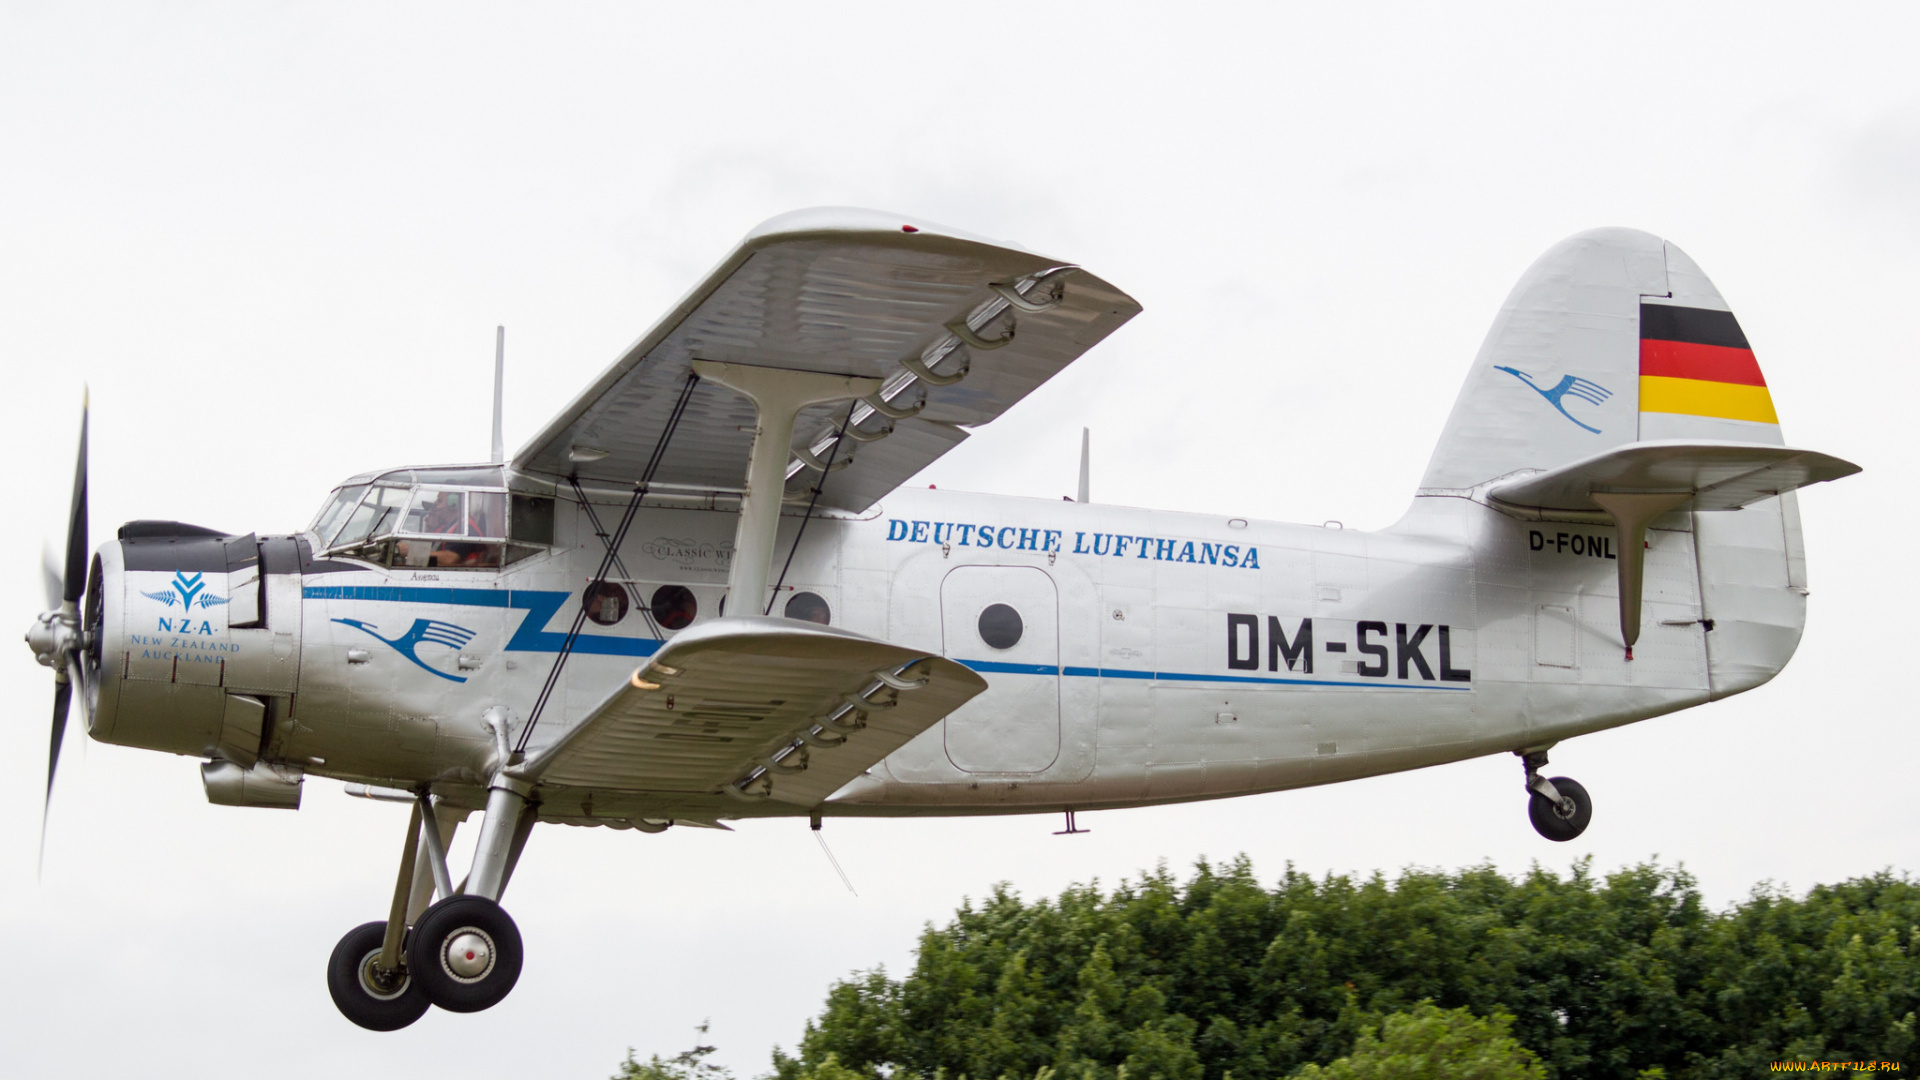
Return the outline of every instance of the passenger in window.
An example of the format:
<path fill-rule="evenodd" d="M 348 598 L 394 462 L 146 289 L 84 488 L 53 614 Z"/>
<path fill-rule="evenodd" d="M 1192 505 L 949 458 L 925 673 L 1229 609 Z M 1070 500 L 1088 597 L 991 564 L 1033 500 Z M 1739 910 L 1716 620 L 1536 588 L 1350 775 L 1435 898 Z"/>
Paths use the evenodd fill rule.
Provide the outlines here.
<path fill-rule="evenodd" d="M 829 625 L 831 621 L 830 609 L 824 598 L 815 593 L 804 591 L 795 594 L 785 606 L 784 613 L 787 618 L 811 622 L 823 625 Z"/>

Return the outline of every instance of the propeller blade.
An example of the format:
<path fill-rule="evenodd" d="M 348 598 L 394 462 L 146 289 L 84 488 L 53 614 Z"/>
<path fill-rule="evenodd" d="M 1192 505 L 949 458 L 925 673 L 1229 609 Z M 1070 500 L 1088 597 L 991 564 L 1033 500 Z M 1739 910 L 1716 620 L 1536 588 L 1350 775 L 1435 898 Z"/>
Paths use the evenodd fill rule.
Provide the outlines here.
<path fill-rule="evenodd" d="M 46 804 L 50 806 L 51 793 L 70 709 L 73 684 L 67 678 L 56 682 L 56 692 L 53 709 L 46 798 Z"/>
<path fill-rule="evenodd" d="M 77 603 L 84 593 L 88 563 L 88 405 L 83 396 L 83 411 L 68 533 L 62 599 L 69 603 Z M 63 705 L 56 714 L 64 719 Z"/>
<path fill-rule="evenodd" d="M 46 610 L 55 610 L 62 606 L 64 591 L 61 568 L 54 553 L 49 545 L 43 550 L 42 569 L 46 600 Z"/>
<path fill-rule="evenodd" d="M 43 869 L 47 824 L 50 811 L 51 797 L 58 759 L 65 732 L 73 685 L 68 679 L 61 679 L 56 684 L 51 734 L 47 786 L 43 810 L 37 865 Z"/>

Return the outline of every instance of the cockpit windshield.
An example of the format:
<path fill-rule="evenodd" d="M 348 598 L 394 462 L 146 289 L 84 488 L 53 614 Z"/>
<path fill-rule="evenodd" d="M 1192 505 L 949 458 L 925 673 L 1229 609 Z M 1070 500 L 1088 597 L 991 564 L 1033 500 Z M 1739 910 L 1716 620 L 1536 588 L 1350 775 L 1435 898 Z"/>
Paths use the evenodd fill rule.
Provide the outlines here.
<path fill-rule="evenodd" d="M 503 479 L 497 466 L 469 468 L 397 471 L 371 478 L 357 477 L 336 491 L 311 525 L 320 551 L 394 567 L 497 568 L 534 554 L 553 541 L 553 499 L 465 485 L 479 483 L 497 486 Z"/>
<path fill-rule="evenodd" d="M 339 488 L 316 517 L 311 526 L 311 531 L 320 538 L 321 547 L 325 547 L 340 530 L 347 517 L 358 505 L 367 488 L 366 483 Z"/>
<path fill-rule="evenodd" d="M 353 509 L 344 526 L 334 539 L 331 546 L 338 547 L 355 543 L 388 530 L 397 522 L 400 509 L 404 506 L 408 495 L 408 489 L 373 485 Z"/>

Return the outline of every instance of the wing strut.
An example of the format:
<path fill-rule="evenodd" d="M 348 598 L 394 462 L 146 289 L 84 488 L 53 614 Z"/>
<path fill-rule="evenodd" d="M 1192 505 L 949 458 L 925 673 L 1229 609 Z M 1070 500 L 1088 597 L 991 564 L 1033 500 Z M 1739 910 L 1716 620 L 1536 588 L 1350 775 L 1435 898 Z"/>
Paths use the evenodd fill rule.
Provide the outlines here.
<path fill-rule="evenodd" d="M 756 406 L 757 423 L 749 461 L 746 487 L 741 503 L 729 581 L 729 594 L 738 610 L 750 611 L 766 598 L 788 462 L 793 455 L 792 438 L 797 413 L 812 404 L 865 397 L 877 393 L 883 385 L 882 379 L 726 363 L 697 359 L 690 362 L 695 373 L 750 398 Z"/>
<path fill-rule="evenodd" d="M 586 595 L 594 595 L 605 582 L 626 534 L 646 493 L 701 376 L 696 372 L 689 376 L 640 479 L 634 486 L 631 497 Z M 587 604 L 583 599 L 515 747 L 515 755 L 524 755 L 531 735 L 558 682 L 564 666 L 578 639 L 587 615 Z"/>

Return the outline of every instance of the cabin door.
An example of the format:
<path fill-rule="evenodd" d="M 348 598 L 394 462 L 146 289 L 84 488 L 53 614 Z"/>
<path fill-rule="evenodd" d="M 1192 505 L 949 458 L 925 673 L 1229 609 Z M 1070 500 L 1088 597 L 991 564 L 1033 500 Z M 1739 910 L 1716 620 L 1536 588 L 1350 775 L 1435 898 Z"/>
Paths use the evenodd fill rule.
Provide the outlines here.
<path fill-rule="evenodd" d="M 946 754 L 956 768 L 971 773 L 1038 773 L 1052 765 L 1060 752 L 1060 693 L 1058 593 L 1051 576 L 1037 567 L 964 566 L 947 573 L 940 588 L 944 654 L 980 673 L 990 687 L 944 720 Z"/>

